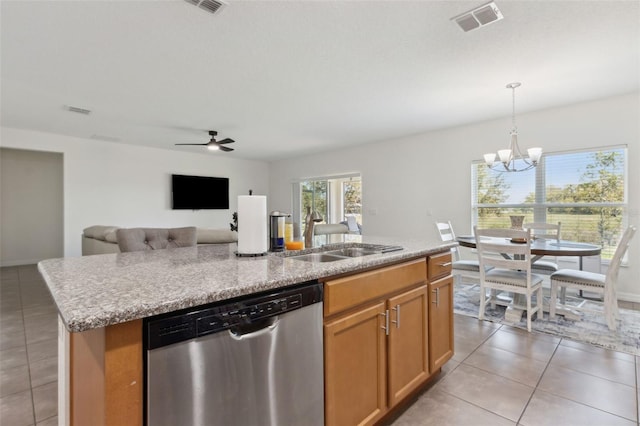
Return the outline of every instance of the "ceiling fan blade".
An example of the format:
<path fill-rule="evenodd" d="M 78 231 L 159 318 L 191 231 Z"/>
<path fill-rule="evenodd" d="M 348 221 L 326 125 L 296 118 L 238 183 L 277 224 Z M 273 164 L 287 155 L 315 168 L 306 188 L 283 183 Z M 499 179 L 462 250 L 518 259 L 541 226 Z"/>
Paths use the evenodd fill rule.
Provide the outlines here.
<path fill-rule="evenodd" d="M 236 142 L 234 140 L 229 138 L 226 138 L 222 140 L 217 142 L 219 144 L 227 144 Z"/>
<path fill-rule="evenodd" d="M 208 145 L 208 143 L 202 144 L 185 143 L 179 143 L 174 145 L 184 145 L 199 146 L 203 146 Z"/>
<path fill-rule="evenodd" d="M 219 146 L 219 148 L 221 151 L 228 152 L 232 151 L 235 149 L 223 146 Z"/>

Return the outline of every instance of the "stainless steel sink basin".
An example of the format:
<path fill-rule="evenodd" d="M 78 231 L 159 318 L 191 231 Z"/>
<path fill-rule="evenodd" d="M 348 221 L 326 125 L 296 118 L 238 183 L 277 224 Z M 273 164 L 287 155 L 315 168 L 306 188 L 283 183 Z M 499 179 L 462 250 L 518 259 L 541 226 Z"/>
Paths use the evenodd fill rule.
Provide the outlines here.
<path fill-rule="evenodd" d="M 332 254 L 326 253 L 311 253 L 307 254 L 294 256 L 290 256 L 289 259 L 300 260 L 310 262 L 318 263 L 331 262 L 335 261 L 349 259 L 345 256 L 340 256 Z"/>
<path fill-rule="evenodd" d="M 328 247 L 316 248 L 316 252 L 304 254 L 284 254 L 287 258 L 304 261 L 318 263 L 331 262 L 353 258 L 361 257 L 376 254 L 383 254 L 391 251 L 402 250 L 402 247 L 398 246 L 392 246 L 371 244 L 367 244 L 362 246 L 354 246 L 338 248 L 334 245 L 330 248 Z"/>
<path fill-rule="evenodd" d="M 381 252 L 375 250 L 366 248 L 358 247 L 350 247 L 348 248 L 343 248 L 343 249 L 328 251 L 324 253 L 328 254 L 341 256 L 352 257 L 358 257 L 375 254 L 379 254 Z"/>

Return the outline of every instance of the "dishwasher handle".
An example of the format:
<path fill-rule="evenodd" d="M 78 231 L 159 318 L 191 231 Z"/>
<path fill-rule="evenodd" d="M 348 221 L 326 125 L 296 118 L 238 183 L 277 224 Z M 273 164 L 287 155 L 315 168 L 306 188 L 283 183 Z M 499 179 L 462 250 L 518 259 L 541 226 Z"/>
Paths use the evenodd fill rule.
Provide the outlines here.
<path fill-rule="evenodd" d="M 279 320 L 278 316 L 273 316 L 268 318 L 245 324 L 235 325 L 228 330 L 230 336 L 236 340 L 245 340 L 258 337 L 262 335 L 270 333 L 278 326 Z"/>

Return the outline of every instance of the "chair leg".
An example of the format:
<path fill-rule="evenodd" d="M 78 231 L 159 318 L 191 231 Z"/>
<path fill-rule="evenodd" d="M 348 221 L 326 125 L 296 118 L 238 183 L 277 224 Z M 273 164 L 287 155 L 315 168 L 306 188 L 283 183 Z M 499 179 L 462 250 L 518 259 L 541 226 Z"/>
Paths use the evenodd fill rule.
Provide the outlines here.
<path fill-rule="evenodd" d="M 532 293 L 527 293 L 526 297 L 527 299 L 527 328 L 530 333 L 532 329 L 532 315 L 533 317 L 532 310 Z"/>
<path fill-rule="evenodd" d="M 556 315 L 556 308 L 558 288 L 558 282 L 552 280 L 551 283 L 550 299 L 549 308 L 549 319 L 554 319 Z"/>
<path fill-rule="evenodd" d="M 605 317 L 608 327 L 612 331 L 616 331 L 616 321 L 613 304 L 615 302 L 607 292 L 604 292 L 604 311 Z"/>
<path fill-rule="evenodd" d="M 479 313 L 478 318 L 481 320 L 485 319 L 484 318 L 485 311 L 486 297 L 486 291 L 485 287 L 481 283 L 480 288 L 480 298 Z"/>
<path fill-rule="evenodd" d="M 544 298 L 542 284 L 537 291 L 537 305 L 536 303 L 537 311 L 537 319 L 543 319 L 544 315 Z"/>

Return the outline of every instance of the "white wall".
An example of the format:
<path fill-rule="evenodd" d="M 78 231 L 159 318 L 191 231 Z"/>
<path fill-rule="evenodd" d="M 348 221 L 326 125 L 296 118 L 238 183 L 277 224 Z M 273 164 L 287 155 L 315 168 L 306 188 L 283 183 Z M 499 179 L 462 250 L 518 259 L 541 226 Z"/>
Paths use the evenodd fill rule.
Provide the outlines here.
<path fill-rule="evenodd" d="M 124 227 L 166 227 L 193 226 L 228 229 L 232 212 L 236 210 L 237 194 L 247 194 L 249 189 L 253 189 L 255 194 L 268 194 L 269 167 L 266 162 L 232 159 L 218 155 L 196 154 L 98 141 L 18 129 L 2 127 L 0 135 L 3 147 L 63 153 L 64 157 L 64 256 L 77 256 L 81 255 L 81 235 L 84 228 L 93 225 L 114 225 Z M 174 173 L 226 177 L 230 178 L 230 210 L 203 210 L 199 211 L 171 210 L 170 175 Z"/>
<path fill-rule="evenodd" d="M 271 163 L 270 201 L 284 209 L 291 204 L 291 181 L 299 178 L 358 172 L 362 174 L 364 235 L 397 236 L 412 238 L 423 236 L 436 237 L 434 221 L 442 219 L 452 220 L 458 234 L 471 234 L 471 212 L 470 199 L 471 161 L 482 159 L 482 154 L 507 147 L 511 122 L 510 116 L 505 118 L 337 151 Z M 548 152 L 627 144 L 629 157 L 629 193 L 630 223 L 640 227 L 640 124 L 640 93 L 636 93 L 526 114 L 518 114 L 519 141 L 522 147 L 540 146 Z M 620 271 L 619 292 L 621 298 L 640 302 L 640 288 L 637 278 L 640 274 L 640 237 L 636 237 L 630 249 L 630 266 Z"/>
<path fill-rule="evenodd" d="M 44 259 L 63 256 L 63 154 L 44 152 L 1 148 L 0 153 L 1 188 L 0 193 L 0 233 L 0 266 L 32 264 Z"/>

